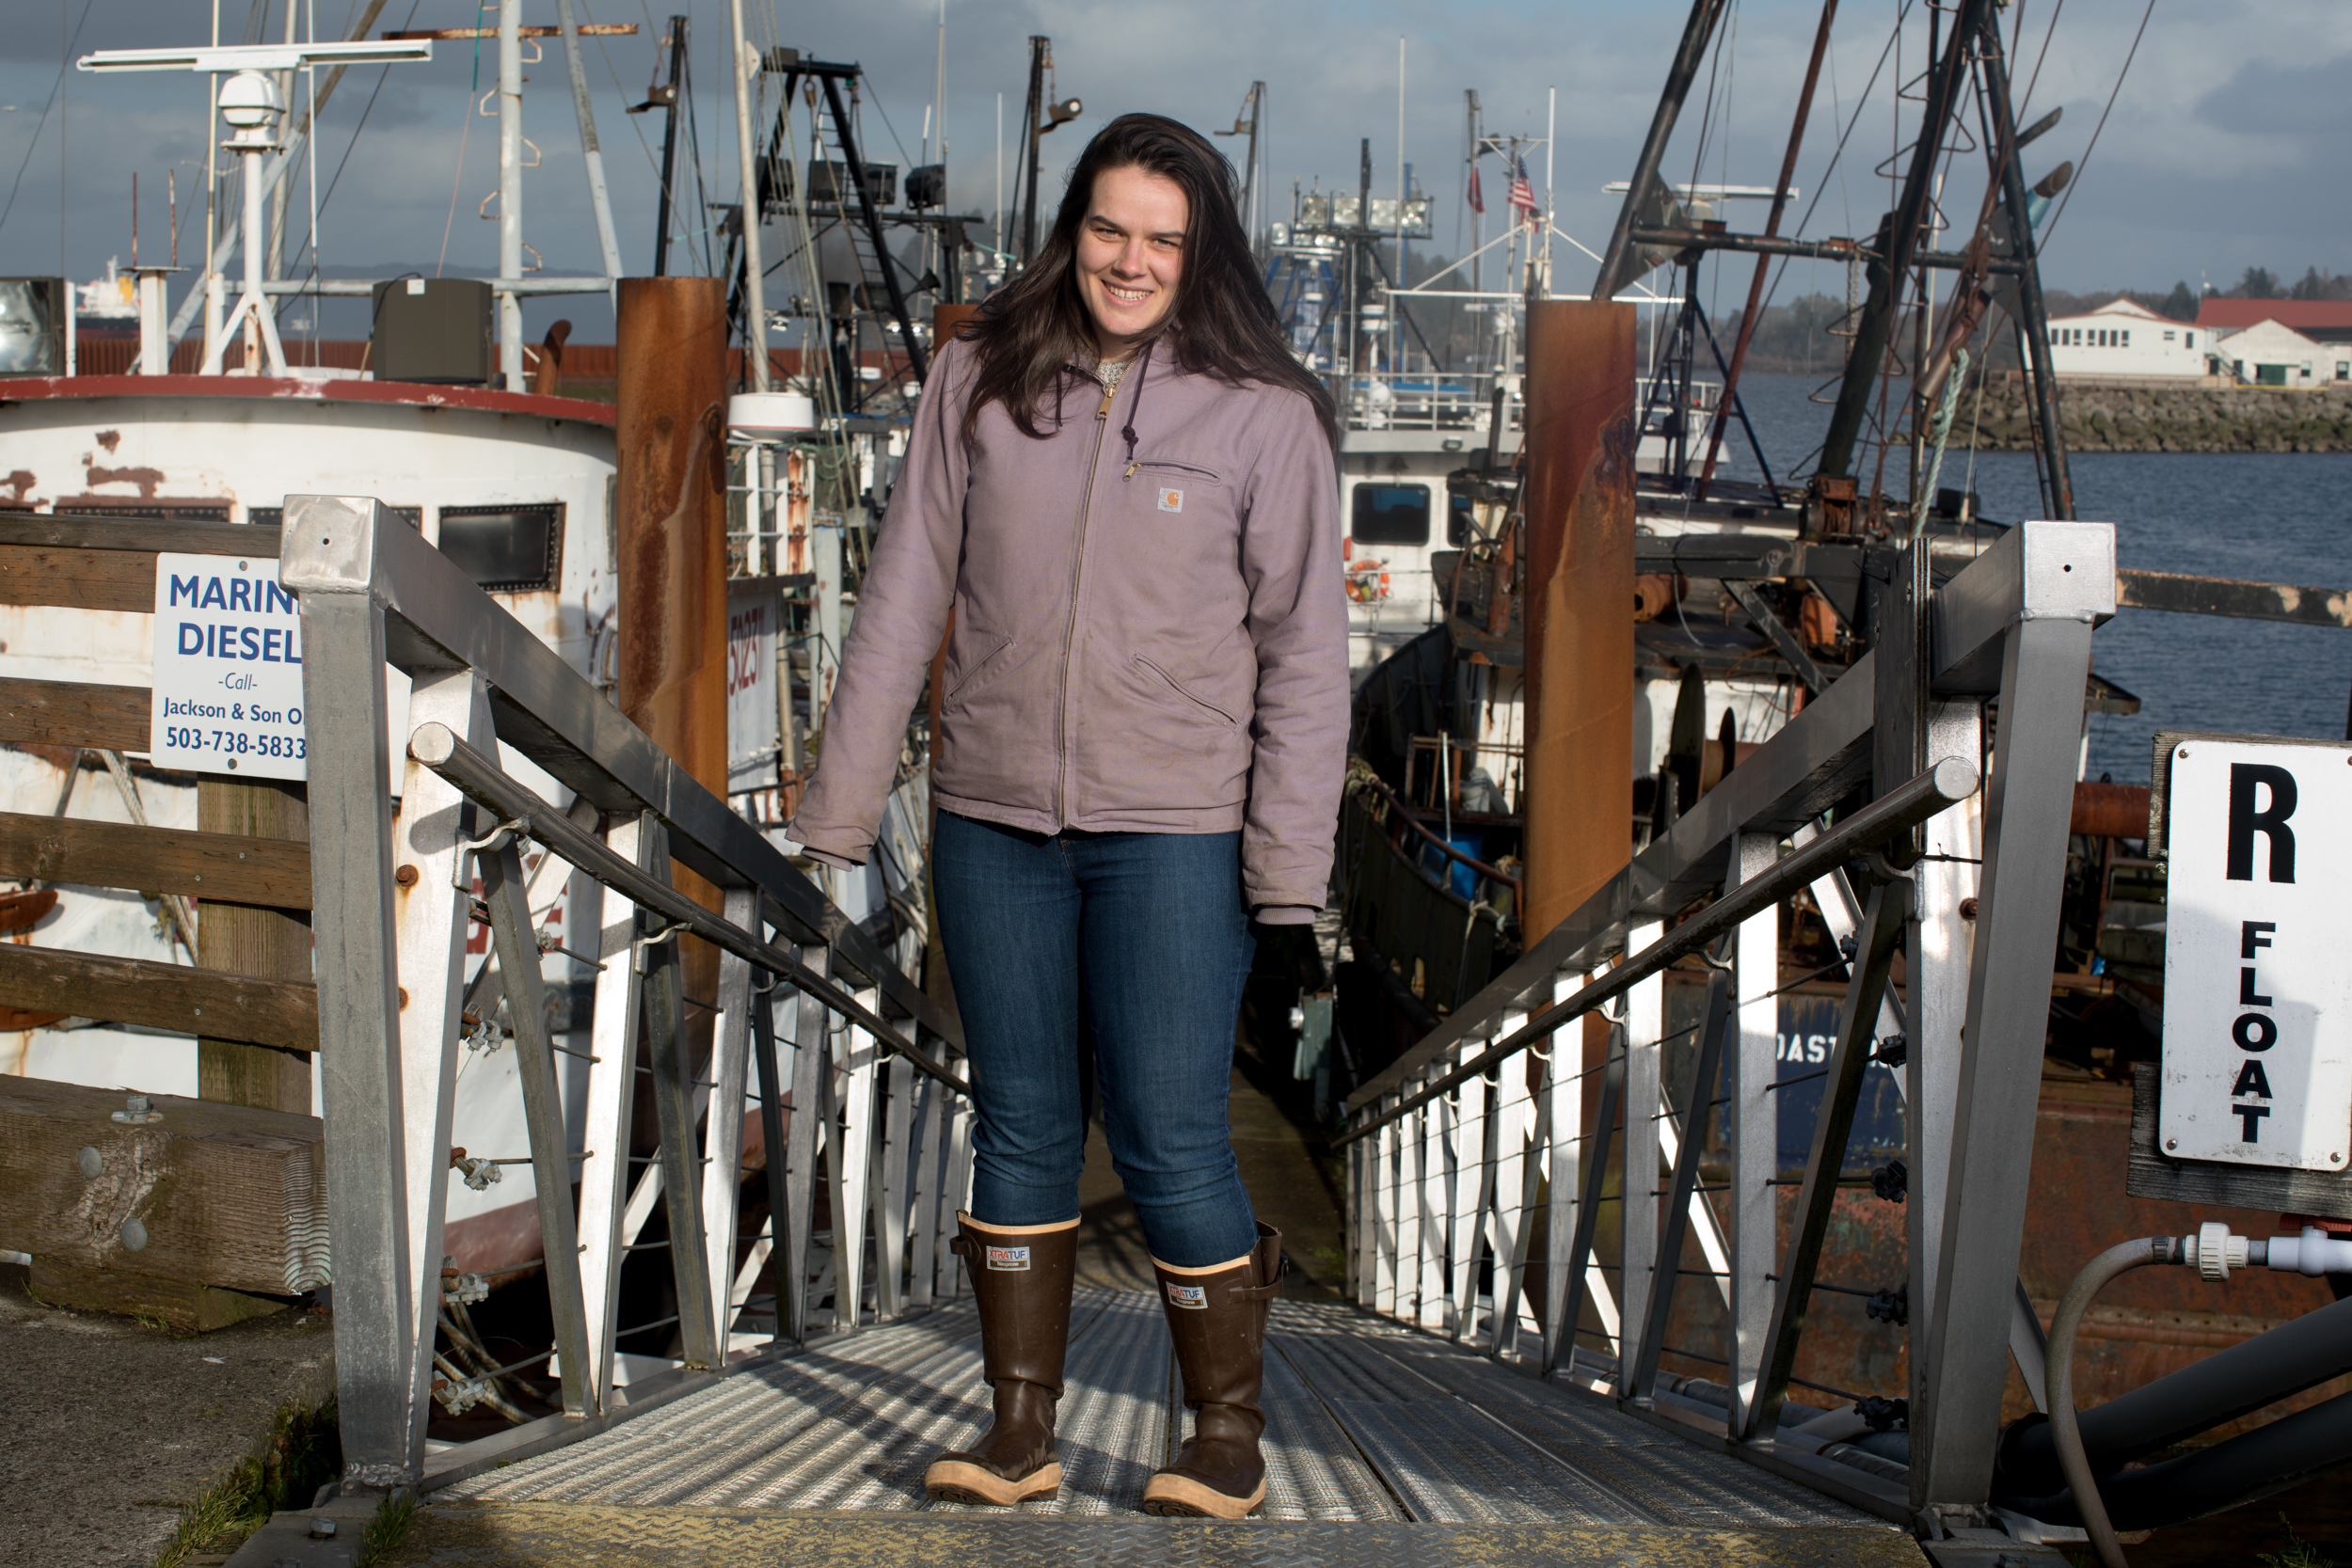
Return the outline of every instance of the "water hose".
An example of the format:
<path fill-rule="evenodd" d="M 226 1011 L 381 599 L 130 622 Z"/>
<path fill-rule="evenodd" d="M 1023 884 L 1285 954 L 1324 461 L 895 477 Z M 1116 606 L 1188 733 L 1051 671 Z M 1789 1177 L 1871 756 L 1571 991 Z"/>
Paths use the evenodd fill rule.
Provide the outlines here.
<path fill-rule="evenodd" d="M 2082 1444 L 2072 1390 L 2073 1353 L 2079 1325 L 2097 1292 L 2122 1274 L 2143 1266 L 2185 1260 L 2185 1250 L 2176 1237 L 2141 1237 L 2119 1244 L 2100 1254 L 2075 1276 L 2058 1305 L 2049 1331 L 2049 1422 L 2060 1465 L 2084 1528 L 2105 1568 L 2129 1568 Z"/>

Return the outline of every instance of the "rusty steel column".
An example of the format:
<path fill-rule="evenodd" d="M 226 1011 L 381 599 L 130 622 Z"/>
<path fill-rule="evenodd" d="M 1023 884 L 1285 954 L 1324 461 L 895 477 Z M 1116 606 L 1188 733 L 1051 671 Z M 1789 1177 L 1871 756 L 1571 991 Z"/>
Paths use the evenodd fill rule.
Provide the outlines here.
<path fill-rule="evenodd" d="M 618 701 L 623 712 L 706 787 L 723 798 L 726 786 L 724 420 L 727 326 L 723 278 L 680 277 L 621 278 L 617 310 L 616 529 L 619 604 Z M 682 947 L 687 995 L 706 1006 L 715 1001 L 717 951 L 690 937 Z M 722 907 L 717 889 L 681 866 L 673 867 L 677 886 L 715 911 Z M 707 1012 L 689 1012 L 690 1024 L 707 1033 Z"/>
<path fill-rule="evenodd" d="M 1528 780 L 1523 815 L 1528 874 L 1522 939 L 1532 944 L 1623 867 L 1630 852 L 1634 605 L 1635 306 L 1612 302 L 1538 301 L 1528 306 L 1526 439 L 1527 474 L 1521 497 L 1528 555 L 1525 594 Z"/>

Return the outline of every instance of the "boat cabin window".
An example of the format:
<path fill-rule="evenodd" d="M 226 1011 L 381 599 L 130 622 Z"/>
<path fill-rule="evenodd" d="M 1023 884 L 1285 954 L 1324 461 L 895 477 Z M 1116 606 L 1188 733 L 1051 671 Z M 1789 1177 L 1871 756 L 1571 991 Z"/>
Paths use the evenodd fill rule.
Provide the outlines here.
<path fill-rule="evenodd" d="M 563 507 L 559 502 L 501 507 L 442 507 L 439 513 L 439 548 L 486 591 L 503 593 L 532 592 L 555 588 L 560 570 Z"/>
<path fill-rule="evenodd" d="M 1446 531 L 1446 541 L 1450 546 L 1463 546 L 1476 537 L 1477 531 L 1475 527 L 1471 499 L 1467 494 L 1454 494 L 1450 492 Z"/>
<path fill-rule="evenodd" d="M 1426 546 L 1430 539 L 1430 491 L 1427 485 L 1361 483 L 1355 488 L 1350 533 L 1355 542 L 1367 545 Z"/>

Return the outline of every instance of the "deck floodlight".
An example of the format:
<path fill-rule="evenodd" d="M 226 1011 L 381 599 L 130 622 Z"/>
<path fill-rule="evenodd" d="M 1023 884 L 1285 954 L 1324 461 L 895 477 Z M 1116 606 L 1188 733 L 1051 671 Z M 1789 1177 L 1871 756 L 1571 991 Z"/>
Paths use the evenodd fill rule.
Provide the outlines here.
<path fill-rule="evenodd" d="M 1076 97 L 1048 104 L 1048 122 L 1041 128 L 1041 133 L 1049 132 L 1067 122 L 1079 117 L 1083 111 L 1082 101 Z"/>
<path fill-rule="evenodd" d="M 260 340 L 267 371 L 282 376 L 288 369 L 272 313 L 262 292 L 262 154 L 279 146 L 278 126 L 287 107 L 278 86 L 269 73 L 322 64 L 426 62 L 433 56 L 430 40 L 373 40 L 105 51 L 80 57 L 77 68 L 89 72 L 178 71 L 228 75 L 216 97 L 219 112 L 234 133 L 223 146 L 244 157 L 243 218 L 244 287 L 236 305 L 224 322 L 219 320 L 221 277 L 207 274 L 206 349 L 199 374 L 220 375 L 229 336 L 249 320 Z M 248 360 L 246 373 L 259 373 Z"/>

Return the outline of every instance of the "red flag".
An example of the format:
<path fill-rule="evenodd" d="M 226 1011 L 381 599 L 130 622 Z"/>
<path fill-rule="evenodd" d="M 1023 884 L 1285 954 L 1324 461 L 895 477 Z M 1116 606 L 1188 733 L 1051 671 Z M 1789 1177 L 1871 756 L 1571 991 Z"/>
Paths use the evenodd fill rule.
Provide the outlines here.
<path fill-rule="evenodd" d="M 1484 202 L 1478 166 L 1474 161 L 1470 168 L 1467 195 L 1468 205 L 1473 213 L 1483 215 L 1486 210 Z"/>

